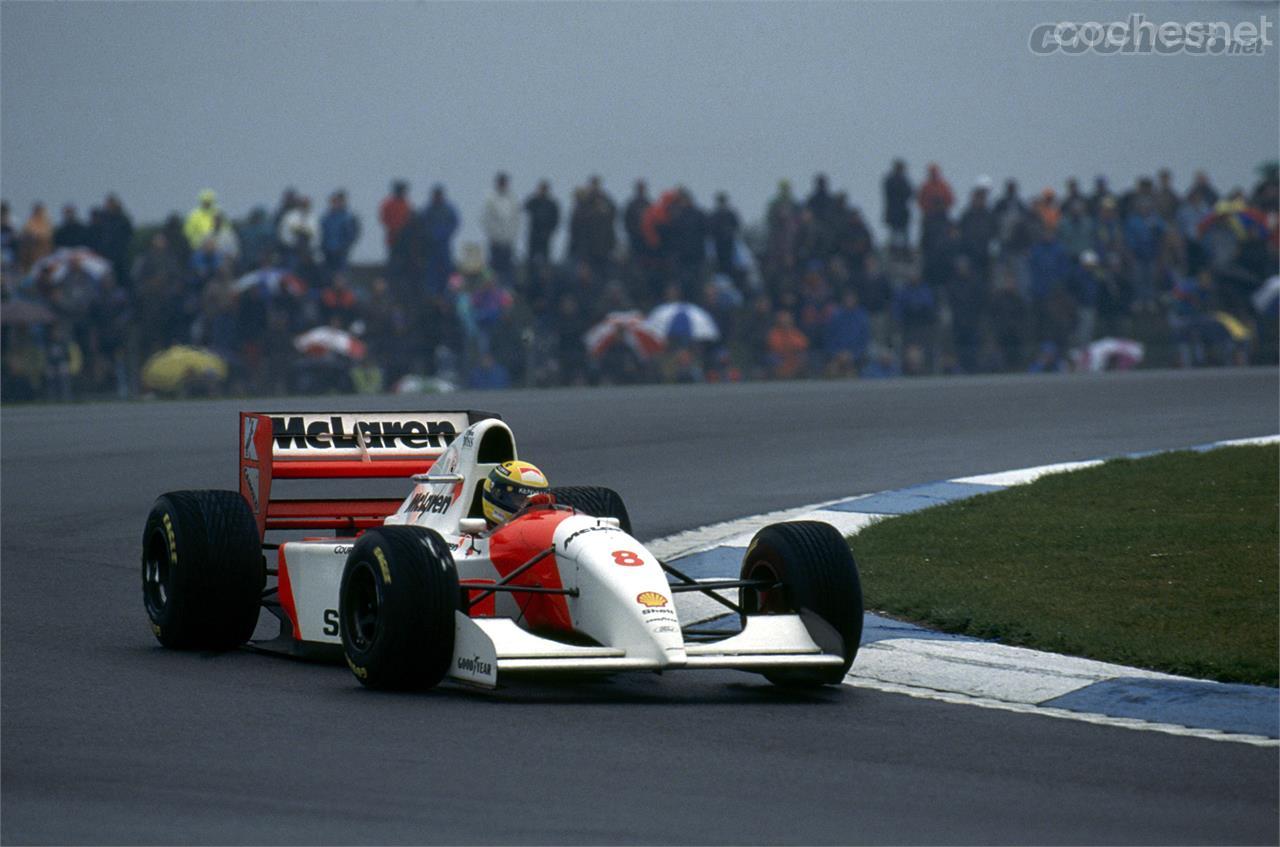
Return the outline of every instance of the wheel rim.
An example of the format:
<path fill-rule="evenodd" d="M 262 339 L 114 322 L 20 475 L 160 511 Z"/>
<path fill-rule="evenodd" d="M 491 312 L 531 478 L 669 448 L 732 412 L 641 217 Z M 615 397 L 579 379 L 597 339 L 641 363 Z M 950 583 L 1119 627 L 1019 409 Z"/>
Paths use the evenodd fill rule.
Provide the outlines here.
<path fill-rule="evenodd" d="M 144 600 L 149 616 L 157 623 L 167 605 L 169 590 L 170 568 L 170 553 L 167 540 L 163 532 L 156 530 L 152 535 L 144 558 L 142 572 L 144 595 Z"/>
<path fill-rule="evenodd" d="M 745 612 L 761 614 L 783 614 L 791 611 L 785 587 L 769 588 L 743 588 L 742 604 Z M 760 580 L 776 583 L 781 581 L 774 567 L 767 562 L 757 561 L 748 567 L 746 578 L 752 580 Z"/>
<path fill-rule="evenodd" d="M 371 565 L 367 562 L 359 562 L 353 569 L 349 577 L 346 592 L 343 624 L 343 633 L 348 637 L 351 644 L 357 650 L 364 651 L 369 649 L 376 637 L 381 602 L 380 593 L 380 582 Z"/>

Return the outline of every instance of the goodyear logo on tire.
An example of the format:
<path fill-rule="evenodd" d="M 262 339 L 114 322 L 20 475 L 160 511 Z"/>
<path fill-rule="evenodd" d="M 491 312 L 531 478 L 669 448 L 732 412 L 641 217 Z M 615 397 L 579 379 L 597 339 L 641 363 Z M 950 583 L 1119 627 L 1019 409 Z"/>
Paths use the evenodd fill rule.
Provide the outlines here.
<path fill-rule="evenodd" d="M 392 580 L 387 559 L 381 547 L 374 547 L 374 554 L 379 564 L 385 583 L 390 584 Z"/>
<path fill-rule="evenodd" d="M 347 665 L 354 675 L 360 679 L 367 679 L 368 675 L 366 668 L 358 665 L 348 656 L 345 657 Z"/>
<path fill-rule="evenodd" d="M 169 514 L 165 513 L 162 519 L 167 536 L 171 565 L 177 565 L 178 561 L 178 555 L 176 547 L 176 541 L 175 532 Z"/>

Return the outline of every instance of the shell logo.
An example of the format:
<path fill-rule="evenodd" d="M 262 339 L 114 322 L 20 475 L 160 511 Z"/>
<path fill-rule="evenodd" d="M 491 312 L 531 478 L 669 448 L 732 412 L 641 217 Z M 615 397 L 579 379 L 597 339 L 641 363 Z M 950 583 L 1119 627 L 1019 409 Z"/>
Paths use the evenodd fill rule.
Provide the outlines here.
<path fill-rule="evenodd" d="M 636 601 L 644 606 L 652 608 L 666 606 L 668 602 L 668 598 L 658 592 L 650 591 L 646 591 L 637 595 Z"/>

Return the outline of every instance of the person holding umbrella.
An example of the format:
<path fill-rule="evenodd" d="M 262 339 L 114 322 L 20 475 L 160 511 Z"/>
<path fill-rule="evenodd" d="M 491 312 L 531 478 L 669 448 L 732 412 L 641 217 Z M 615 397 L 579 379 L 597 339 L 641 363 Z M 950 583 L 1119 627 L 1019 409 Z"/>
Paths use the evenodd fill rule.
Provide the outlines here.
<path fill-rule="evenodd" d="M 645 322 L 644 313 L 634 310 L 613 311 L 583 335 L 584 344 L 596 367 L 607 380 L 613 383 L 630 383 L 640 381 L 645 374 L 652 359 L 665 349 L 664 339 Z"/>

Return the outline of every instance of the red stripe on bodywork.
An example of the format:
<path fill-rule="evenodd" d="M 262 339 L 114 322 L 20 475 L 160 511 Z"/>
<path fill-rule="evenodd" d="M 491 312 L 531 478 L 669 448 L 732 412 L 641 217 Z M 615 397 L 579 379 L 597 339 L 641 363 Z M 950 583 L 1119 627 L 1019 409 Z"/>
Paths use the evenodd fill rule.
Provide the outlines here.
<path fill-rule="evenodd" d="M 301 640 L 296 610 L 286 560 L 286 544 L 278 548 L 278 599 L 283 610 L 291 622 L 294 640 Z"/>
<path fill-rule="evenodd" d="M 356 478 L 402 478 L 429 472 L 436 458 L 384 459 L 363 460 L 359 458 L 345 459 L 319 459 L 315 460 L 283 459 L 276 456 L 273 461 L 273 475 L 275 479 Z"/>
<path fill-rule="evenodd" d="M 494 617 L 496 613 L 496 594 L 491 594 L 479 602 L 470 605 L 466 612 L 470 617 Z M 497 580 L 476 578 L 465 580 L 464 586 L 467 590 L 468 599 L 473 600 L 483 592 L 483 588 L 473 588 L 469 586 L 478 585 L 482 586 L 495 584 Z"/>
<path fill-rule="evenodd" d="M 290 529 L 338 529 L 352 532 L 382 525 L 385 517 L 398 511 L 402 499 L 334 499 L 278 500 L 268 503 L 266 513 L 266 530 Z"/>
<path fill-rule="evenodd" d="M 553 545 L 555 531 L 559 524 L 574 513 L 556 509 L 536 509 L 518 516 L 515 520 L 497 529 L 490 538 L 490 555 L 494 568 L 504 577 Z M 564 595 L 520 594 L 514 593 L 525 622 L 531 627 L 560 631 L 572 630 L 573 624 Z M 551 554 L 543 559 L 515 580 L 512 584 L 553 588 L 563 588 L 555 555 Z"/>

